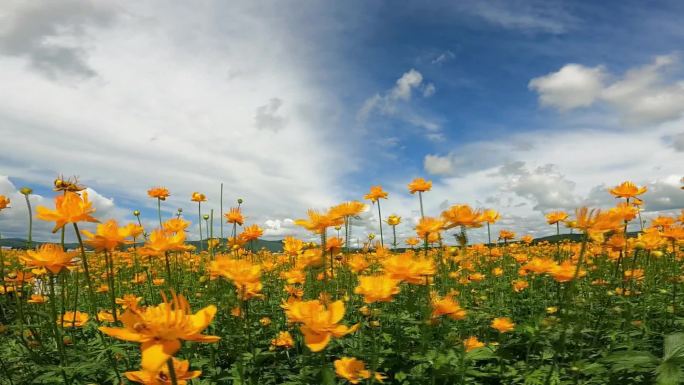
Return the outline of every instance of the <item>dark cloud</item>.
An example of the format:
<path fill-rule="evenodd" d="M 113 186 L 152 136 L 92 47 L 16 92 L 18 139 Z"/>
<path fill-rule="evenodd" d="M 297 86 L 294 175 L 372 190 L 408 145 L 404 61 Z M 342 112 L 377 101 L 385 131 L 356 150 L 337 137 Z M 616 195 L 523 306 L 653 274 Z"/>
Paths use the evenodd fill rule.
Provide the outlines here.
<path fill-rule="evenodd" d="M 64 1 L 44 1 L 26 2 L 9 9 L 8 22 L 0 36 L 0 54 L 11 56 L 26 58 L 31 66 L 50 78 L 56 78 L 63 75 L 83 77 L 91 77 L 97 75 L 87 62 L 87 51 L 81 44 L 88 28 L 108 25 L 114 20 L 116 12 L 106 3 L 81 0 L 66 0 Z"/>

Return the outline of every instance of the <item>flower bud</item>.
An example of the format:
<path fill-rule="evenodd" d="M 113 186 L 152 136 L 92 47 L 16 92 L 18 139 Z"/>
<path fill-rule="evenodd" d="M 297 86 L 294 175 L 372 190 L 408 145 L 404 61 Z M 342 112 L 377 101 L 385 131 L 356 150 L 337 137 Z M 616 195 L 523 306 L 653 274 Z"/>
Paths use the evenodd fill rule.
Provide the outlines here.
<path fill-rule="evenodd" d="M 25 195 L 29 195 L 33 193 L 33 190 L 31 188 L 27 187 L 23 187 L 19 190 L 21 194 Z"/>

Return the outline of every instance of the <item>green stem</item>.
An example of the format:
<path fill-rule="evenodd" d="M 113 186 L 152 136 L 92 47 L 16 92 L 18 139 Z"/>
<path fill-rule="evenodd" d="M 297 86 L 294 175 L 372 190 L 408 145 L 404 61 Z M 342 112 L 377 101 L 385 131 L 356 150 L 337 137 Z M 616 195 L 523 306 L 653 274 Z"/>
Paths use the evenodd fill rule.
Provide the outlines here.
<path fill-rule="evenodd" d="M 178 385 L 178 383 L 173 362 L 173 358 L 169 358 L 167 361 L 167 366 L 169 373 L 170 380 L 172 385 Z"/>
<path fill-rule="evenodd" d="M 379 219 L 379 226 L 380 234 L 381 244 L 384 248 L 383 230 L 382 223 L 382 217 L 381 212 L 380 201 L 378 198 L 377 203 Z"/>

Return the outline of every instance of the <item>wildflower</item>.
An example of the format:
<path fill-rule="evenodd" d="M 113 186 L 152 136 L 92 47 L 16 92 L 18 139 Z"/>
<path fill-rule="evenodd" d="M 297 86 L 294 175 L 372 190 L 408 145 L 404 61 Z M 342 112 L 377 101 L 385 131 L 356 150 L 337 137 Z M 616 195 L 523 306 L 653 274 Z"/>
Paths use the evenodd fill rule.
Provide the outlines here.
<path fill-rule="evenodd" d="M 534 239 L 531 235 L 525 235 L 520 238 L 521 242 L 522 242 L 528 245 L 531 244 Z"/>
<path fill-rule="evenodd" d="M 289 322 L 300 323 L 300 330 L 304 335 L 304 341 L 311 351 L 316 352 L 323 350 L 328 344 L 332 337 L 339 338 L 354 332 L 359 328 L 358 323 L 350 328 L 344 325 L 339 324 L 344 315 L 345 309 L 344 303 L 340 300 L 331 303 L 327 306 L 319 300 L 312 300 L 310 301 L 295 301 L 283 306 Z"/>
<path fill-rule="evenodd" d="M 87 313 L 83 313 L 79 311 L 67 311 L 62 315 L 61 320 L 56 320 L 57 324 L 61 325 L 62 324 L 66 327 L 78 328 L 82 327 L 87 323 L 89 319 L 89 315 Z"/>
<path fill-rule="evenodd" d="M 115 299 L 115 303 L 121 306 L 124 310 L 129 308 L 133 309 L 137 309 L 139 303 L 142 299 L 142 297 L 138 297 L 132 294 L 126 294 L 121 298 L 117 298 Z"/>
<path fill-rule="evenodd" d="M 329 211 L 330 215 L 337 218 L 346 218 L 353 217 L 357 216 L 368 209 L 368 206 L 361 202 L 357 201 L 348 201 L 332 207 Z"/>
<path fill-rule="evenodd" d="M 296 256 L 300 254 L 303 249 L 304 243 L 303 241 L 290 236 L 283 238 L 283 252 L 288 255 L 292 256 Z"/>
<path fill-rule="evenodd" d="M 495 318 L 491 323 L 491 327 L 497 330 L 501 333 L 506 333 L 511 331 L 515 329 L 515 325 L 509 317 L 498 317 L 500 318 Z"/>
<path fill-rule="evenodd" d="M 357 274 L 363 271 L 368 268 L 370 264 L 365 257 L 361 254 L 354 254 L 348 259 L 347 264 L 352 272 L 357 273 Z"/>
<path fill-rule="evenodd" d="M 226 217 L 227 223 L 236 224 L 242 226 L 244 223 L 244 218 L 241 212 L 240 208 L 230 208 L 229 212 L 228 212 L 224 214 L 225 219 Z"/>
<path fill-rule="evenodd" d="M 191 196 L 191 201 L 198 202 L 204 202 L 206 201 L 206 197 L 204 194 L 197 192 L 193 192 Z"/>
<path fill-rule="evenodd" d="M 514 239 L 516 235 L 514 232 L 506 230 L 501 230 L 499 233 L 499 240 L 503 240 L 506 241 Z"/>
<path fill-rule="evenodd" d="M 115 249 L 121 245 L 131 243 L 125 239 L 131 235 L 126 227 L 119 227 L 117 221 L 112 219 L 104 223 L 97 225 L 96 232 L 95 234 L 83 229 L 83 233 L 88 239 L 86 243 L 98 251 L 106 250 L 110 251 Z"/>
<path fill-rule="evenodd" d="M 453 205 L 441 214 L 446 224 L 444 229 L 449 229 L 458 226 L 471 227 L 475 228 L 481 226 L 482 221 L 481 216 L 482 212 L 479 210 L 474 210 L 468 205 Z"/>
<path fill-rule="evenodd" d="M 36 304 L 42 304 L 47 302 L 47 298 L 45 296 L 38 294 L 32 294 L 30 298 L 27 302 L 29 303 Z"/>
<path fill-rule="evenodd" d="M 487 209 L 482 212 L 479 219 L 483 222 L 490 224 L 496 223 L 500 218 L 500 214 L 495 210 L 491 209 Z"/>
<path fill-rule="evenodd" d="M 497 267 L 493 269 L 492 270 L 492 274 L 497 277 L 502 276 L 504 272 L 502 268 L 498 267 Z"/>
<path fill-rule="evenodd" d="M 570 261 L 566 260 L 561 263 L 560 265 L 556 265 L 551 268 L 550 273 L 554 280 L 562 283 L 571 281 L 577 275 L 578 278 L 586 275 L 586 271 L 580 268 L 574 264 Z"/>
<path fill-rule="evenodd" d="M 646 186 L 640 187 L 636 186 L 633 182 L 625 181 L 619 185 L 609 190 L 609 192 L 617 198 L 627 198 L 625 199 L 633 198 L 646 192 L 647 190 Z"/>
<path fill-rule="evenodd" d="M 271 340 L 271 346 L 276 347 L 287 349 L 291 349 L 294 345 L 294 341 L 292 335 L 287 331 L 282 331 L 278 333 L 277 337 Z"/>
<path fill-rule="evenodd" d="M 443 229 L 444 225 L 444 221 L 440 220 L 436 218 L 428 217 L 422 217 L 416 227 L 416 232 L 418 236 L 423 239 L 428 238 L 432 234 L 437 234 Z"/>
<path fill-rule="evenodd" d="M 262 229 L 257 225 L 256 224 L 249 226 L 245 227 L 243 231 L 239 236 L 239 237 L 244 243 L 257 239 L 263 235 L 263 229 Z"/>
<path fill-rule="evenodd" d="M 96 318 L 103 322 L 106 322 L 111 323 L 115 322 L 112 312 L 108 311 L 99 311 Z M 117 311 L 117 319 L 121 316 L 120 312 Z"/>
<path fill-rule="evenodd" d="M 516 280 L 512 282 L 513 290 L 517 293 L 518 293 L 529 287 L 529 283 L 527 281 L 523 280 Z"/>
<path fill-rule="evenodd" d="M 558 308 L 554 306 L 550 307 L 547 307 L 546 310 L 547 314 L 555 314 L 558 310 Z"/>
<path fill-rule="evenodd" d="M 147 191 L 148 196 L 152 198 L 156 198 L 160 200 L 165 201 L 170 195 L 169 190 L 163 187 L 153 187 Z"/>
<path fill-rule="evenodd" d="M 623 221 L 627 222 L 632 220 L 637 217 L 638 212 L 638 208 L 632 205 L 625 202 L 621 202 L 615 207 L 610 209 L 610 212 L 621 219 Z"/>
<path fill-rule="evenodd" d="M 165 280 L 164 278 L 156 278 L 152 280 L 153 285 L 156 286 L 160 286 L 164 284 Z"/>
<path fill-rule="evenodd" d="M 63 195 L 55 196 L 55 211 L 42 206 L 37 206 L 37 218 L 43 220 L 56 222 L 55 226 L 51 232 L 55 232 L 69 223 L 86 222 L 98 222 L 98 220 L 90 215 L 96 211 L 92 207 L 92 203 L 88 199 L 88 195 L 87 191 L 83 191 L 80 196 L 77 192 L 68 191 Z"/>
<path fill-rule="evenodd" d="M 262 317 L 259 321 L 259 322 L 262 326 L 266 327 L 270 325 L 272 321 L 271 320 L 269 317 Z"/>
<path fill-rule="evenodd" d="M 566 212 L 562 211 L 553 211 L 555 212 L 550 212 L 545 215 L 548 224 L 552 225 L 564 221 L 568 218 L 568 214 Z"/>
<path fill-rule="evenodd" d="M 420 243 L 420 240 L 419 240 L 415 238 L 409 238 L 405 240 L 405 242 L 408 246 L 412 247 L 412 248 Z"/>
<path fill-rule="evenodd" d="M 145 385 L 172 385 L 172 381 L 168 367 L 166 365 L 156 370 L 152 370 L 132 371 L 124 373 L 128 380 Z M 186 385 L 189 380 L 199 377 L 202 373 L 201 371 L 189 371 L 189 361 L 172 358 L 172 364 L 174 369 L 176 381 L 175 384 L 180 385 Z"/>
<path fill-rule="evenodd" d="M 436 272 L 436 268 L 433 259 L 427 259 L 413 258 L 412 255 L 408 253 L 394 255 L 384 260 L 382 263 L 385 273 L 391 278 L 406 282 L 412 284 L 425 284 L 427 280 L 426 277 L 434 275 Z"/>
<path fill-rule="evenodd" d="M 343 357 L 334 361 L 335 372 L 338 376 L 347 380 L 352 384 L 357 384 L 364 380 L 371 378 L 371 372 L 367 370 L 364 361 L 351 357 Z M 379 373 L 374 373 L 374 379 L 379 382 L 382 383 L 385 376 Z"/>
<path fill-rule="evenodd" d="M 327 213 L 320 213 L 319 211 L 310 209 L 307 212 L 309 219 L 299 219 L 295 220 L 295 224 L 299 225 L 312 232 L 318 234 L 323 234 L 327 228 L 332 227 L 343 224 L 342 218 L 337 217 L 333 214 Z"/>
<path fill-rule="evenodd" d="M 417 192 L 423 192 L 430 191 L 430 190 L 432 186 L 432 182 L 430 181 L 426 181 L 425 179 L 421 178 L 415 178 L 413 181 L 408 184 L 409 193 L 414 194 Z"/>
<path fill-rule="evenodd" d="M 354 293 L 364 295 L 364 303 L 384 302 L 388 302 L 392 301 L 393 297 L 400 292 L 398 285 L 400 281 L 395 279 L 390 278 L 384 275 L 377 276 L 365 276 L 359 277 L 359 285 L 354 289 Z"/>
<path fill-rule="evenodd" d="M 435 319 L 443 315 L 455 320 L 461 320 L 465 318 L 467 314 L 467 311 L 461 307 L 459 303 L 453 299 L 452 295 L 447 295 L 442 298 L 436 296 L 431 300 L 433 312 L 432 310 L 431 318 Z"/>
<path fill-rule="evenodd" d="M 163 230 L 169 233 L 176 233 L 185 231 L 190 225 L 190 222 L 185 220 L 181 218 L 173 218 L 164 222 L 162 225 Z"/>
<path fill-rule="evenodd" d="M 185 233 L 183 232 L 172 234 L 167 233 L 160 229 L 156 229 L 150 235 L 148 241 L 142 249 L 140 253 L 152 255 L 162 255 L 168 251 L 175 251 L 184 250 Z"/>
<path fill-rule="evenodd" d="M 472 336 L 463 341 L 464 347 L 466 352 L 470 352 L 471 351 L 485 346 L 485 344 L 481 342 L 480 342 L 476 336 Z"/>
<path fill-rule="evenodd" d="M 364 198 L 373 202 L 377 202 L 380 199 L 387 199 L 388 195 L 388 193 L 383 190 L 382 186 L 376 185 L 378 186 L 372 186 L 368 194 L 364 195 Z"/>
<path fill-rule="evenodd" d="M 43 244 L 35 251 L 31 250 L 27 250 L 25 254 L 20 255 L 21 260 L 25 262 L 30 267 L 40 267 L 45 268 L 54 274 L 58 274 L 63 268 L 73 265 L 72 259 L 74 258 L 74 254 L 63 250 L 61 246 L 53 244 Z"/>
<path fill-rule="evenodd" d="M 10 199 L 7 197 L 3 195 L 0 195 L 0 210 L 8 208 L 10 203 Z"/>
<path fill-rule="evenodd" d="M 396 215 L 391 215 L 387 218 L 386 222 L 391 226 L 396 226 L 400 224 L 401 222 L 401 217 L 400 217 Z"/>
<path fill-rule="evenodd" d="M 164 295 L 164 302 L 157 306 L 140 309 L 128 308 L 121 318 L 124 328 L 99 327 L 99 331 L 116 338 L 128 341 L 141 343 L 142 361 L 141 365 L 145 371 L 156 371 L 174 354 L 179 350 L 181 345 L 180 340 L 185 340 L 201 342 L 217 342 L 221 337 L 200 334 L 211 322 L 217 310 L 214 305 L 209 305 L 192 315 L 186 299 L 182 295 L 173 295 L 170 303 Z"/>

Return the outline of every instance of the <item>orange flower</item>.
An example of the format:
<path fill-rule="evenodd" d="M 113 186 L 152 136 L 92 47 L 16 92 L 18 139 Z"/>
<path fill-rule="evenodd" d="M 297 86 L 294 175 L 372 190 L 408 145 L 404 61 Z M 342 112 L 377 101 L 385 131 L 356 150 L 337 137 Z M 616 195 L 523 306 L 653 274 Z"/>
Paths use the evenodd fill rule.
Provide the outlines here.
<path fill-rule="evenodd" d="M 474 210 L 468 205 L 454 205 L 441 213 L 442 217 L 446 223 L 445 229 L 449 229 L 457 226 L 472 227 L 474 228 L 481 227 L 482 217 L 481 219 L 482 212 L 479 210 Z"/>
<path fill-rule="evenodd" d="M 400 217 L 396 215 L 391 215 L 387 218 L 386 222 L 391 226 L 396 226 L 400 224 L 401 222 L 401 217 Z"/>
<path fill-rule="evenodd" d="M 471 351 L 485 346 L 485 344 L 481 342 L 480 342 L 476 336 L 472 336 L 463 341 L 464 347 L 466 352 L 470 352 Z"/>
<path fill-rule="evenodd" d="M 299 255 L 302 251 L 304 246 L 304 242 L 303 241 L 290 236 L 283 238 L 283 252 L 290 256 L 295 256 Z"/>
<path fill-rule="evenodd" d="M 96 318 L 103 322 L 113 323 L 114 322 L 114 318 L 113 314 L 109 311 L 99 311 Z M 121 313 L 117 311 L 117 317 L 120 317 Z"/>
<path fill-rule="evenodd" d="M 54 274 L 58 274 L 63 268 L 70 266 L 73 264 L 74 253 L 68 253 L 64 251 L 60 245 L 50 244 L 43 244 L 35 251 L 27 249 L 26 254 L 20 255 L 21 260 L 25 262 L 30 267 L 42 267 L 47 269 Z"/>
<path fill-rule="evenodd" d="M 83 191 L 80 196 L 77 192 L 66 191 L 64 195 L 55 196 L 55 211 L 42 206 L 37 206 L 37 218 L 43 220 L 56 222 L 52 232 L 55 232 L 69 223 L 86 222 L 98 222 L 98 220 L 90 215 L 96 211 L 92 207 L 92 203 L 88 199 L 88 195 L 87 191 Z"/>
<path fill-rule="evenodd" d="M 363 276 L 359 277 L 359 285 L 354 289 L 354 293 L 364 295 L 364 303 L 385 302 L 391 302 L 394 296 L 400 292 L 398 285 L 401 281 L 390 278 L 384 275 L 379 275 L 377 276 Z"/>
<path fill-rule="evenodd" d="M 419 244 L 420 242 L 420 240 L 416 238 L 409 238 L 405 240 L 405 242 L 408 246 L 413 247 Z"/>
<path fill-rule="evenodd" d="M 115 299 L 115 303 L 121 306 L 123 310 L 130 308 L 135 309 L 139 308 L 138 307 L 139 302 L 143 299 L 142 297 L 138 297 L 132 294 L 126 294 L 121 298 L 117 298 Z"/>
<path fill-rule="evenodd" d="M 515 325 L 509 317 L 500 317 L 493 319 L 493 320 L 490 326 L 495 329 L 499 331 L 501 333 L 506 333 L 514 330 L 515 326 Z"/>
<path fill-rule="evenodd" d="M 559 265 L 555 265 L 550 271 L 551 276 L 558 282 L 569 282 L 574 278 L 576 273 L 578 278 L 586 275 L 586 271 L 582 269 L 577 270 L 578 266 L 574 264 L 570 261 L 566 260 Z"/>
<path fill-rule="evenodd" d="M 294 223 L 308 230 L 317 234 L 321 234 L 325 232 L 327 228 L 341 225 L 344 223 L 341 217 L 337 217 L 329 212 L 324 214 L 321 213 L 316 210 L 311 209 L 307 211 L 309 219 L 298 219 L 294 221 Z"/>
<path fill-rule="evenodd" d="M 548 224 L 552 225 L 565 220 L 568 218 L 568 214 L 566 212 L 562 211 L 555 211 L 546 214 L 546 219 Z"/>
<path fill-rule="evenodd" d="M 292 335 L 287 331 L 280 331 L 276 338 L 271 340 L 271 345 L 274 347 L 278 347 L 286 349 L 291 349 L 294 345 L 294 341 Z"/>
<path fill-rule="evenodd" d="M 163 230 L 167 232 L 172 233 L 182 232 L 186 230 L 189 226 L 190 222 L 185 220 L 181 218 L 173 218 L 164 222 L 162 225 Z"/>
<path fill-rule="evenodd" d="M 244 223 L 244 218 L 239 208 L 230 208 L 229 212 L 225 213 L 224 215 L 225 219 L 226 217 L 227 223 L 236 224 L 242 226 Z"/>
<path fill-rule="evenodd" d="M 243 231 L 239 236 L 240 240 L 246 243 L 250 241 L 255 240 L 262 236 L 263 234 L 263 230 L 257 225 L 256 224 L 249 226 L 245 227 Z"/>
<path fill-rule="evenodd" d="M 89 319 L 89 315 L 87 313 L 83 313 L 79 311 L 74 312 L 72 311 L 68 311 L 63 314 L 61 319 L 56 321 L 58 325 L 63 325 L 67 327 L 77 328 L 82 327 L 87 323 Z"/>
<path fill-rule="evenodd" d="M 415 178 L 413 181 L 408 184 L 408 188 L 410 193 L 413 194 L 417 192 L 425 192 L 430 190 L 432 186 L 432 182 L 430 181 L 426 181 L 425 179 L 421 178 Z"/>
<path fill-rule="evenodd" d="M 638 214 L 638 208 L 632 205 L 625 202 L 621 202 L 615 207 L 610 209 L 610 212 L 622 220 L 627 222 L 633 220 Z"/>
<path fill-rule="evenodd" d="M 151 233 L 148 241 L 140 251 L 142 254 L 153 255 L 162 255 L 168 251 L 173 251 L 184 250 L 185 232 L 180 232 L 170 235 L 159 228 Z"/>
<path fill-rule="evenodd" d="M 7 197 L 3 195 L 0 195 L 0 210 L 4 209 L 8 207 L 9 207 L 10 201 L 11 200 Z"/>
<path fill-rule="evenodd" d="M 354 254 L 348 259 L 347 264 L 351 271 L 358 274 L 368 268 L 370 264 L 366 258 L 361 254 Z"/>
<path fill-rule="evenodd" d="M 619 185 L 609 190 L 609 192 L 617 198 L 627 198 L 625 199 L 633 198 L 646 192 L 647 190 L 646 186 L 640 187 L 636 186 L 633 182 L 625 181 Z"/>
<path fill-rule="evenodd" d="M 422 217 L 416 227 L 416 232 L 418 236 L 422 239 L 428 237 L 433 234 L 439 234 L 440 231 L 443 230 L 444 225 L 444 221 L 436 218 L 428 217 Z"/>
<path fill-rule="evenodd" d="M 428 277 L 434 275 L 436 271 L 435 265 L 432 259 L 425 259 L 413 258 L 410 253 L 404 253 L 391 256 L 382 262 L 385 273 L 391 278 L 406 282 L 412 284 L 416 284 L 421 285 L 426 283 Z"/>
<path fill-rule="evenodd" d="M 506 230 L 501 230 L 499 233 L 499 239 L 502 240 L 510 240 L 514 239 L 516 235 L 514 232 Z"/>
<path fill-rule="evenodd" d="M 282 305 L 285 310 L 288 322 L 297 323 L 301 324 L 300 329 L 304 336 L 305 343 L 310 350 L 314 352 L 322 351 L 328 344 L 332 337 L 339 338 L 354 332 L 359 328 L 358 323 L 350 328 L 344 325 L 338 325 L 345 313 L 345 307 L 343 301 L 336 301 L 331 303 L 327 306 L 318 300 L 312 300 L 310 301 L 295 301 Z"/>
<path fill-rule="evenodd" d="M 497 222 L 500 218 L 500 214 L 495 210 L 491 209 L 488 209 L 483 211 L 480 217 L 480 220 L 487 223 L 492 224 Z"/>
<path fill-rule="evenodd" d="M 380 199 L 387 199 L 388 195 L 388 193 L 384 191 L 380 185 L 376 185 L 378 186 L 372 186 L 368 194 L 364 195 L 364 198 L 373 202 L 377 202 Z"/>
<path fill-rule="evenodd" d="M 462 308 L 458 302 L 454 300 L 452 295 L 447 295 L 442 298 L 436 296 L 431 300 L 433 309 L 431 317 L 434 319 L 439 317 L 445 315 L 450 318 L 456 320 L 461 320 L 465 318 L 467 314 L 466 310 Z"/>
<path fill-rule="evenodd" d="M 230 259 L 232 258 L 218 256 L 214 261 L 211 261 L 209 268 L 210 274 L 214 276 L 221 276 L 233 282 L 234 285 L 239 288 L 250 284 L 254 284 L 260 281 L 261 277 L 261 267 L 250 262 L 244 259 Z"/>
<path fill-rule="evenodd" d="M 152 198 L 156 198 L 163 201 L 167 199 L 166 198 L 170 196 L 169 190 L 163 187 L 153 187 L 147 191 L 148 196 Z"/>
<path fill-rule="evenodd" d="M 357 216 L 368 209 L 368 206 L 361 202 L 357 201 L 348 201 L 332 207 L 329 211 L 329 214 L 334 217 L 338 218 L 353 217 Z"/>
<path fill-rule="evenodd" d="M 204 194 L 197 192 L 193 192 L 191 196 L 191 201 L 198 202 L 202 202 L 206 201 L 206 197 Z"/>
<path fill-rule="evenodd" d="M 364 362 L 352 357 L 342 357 L 339 359 L 334 361 L 335 372 L 339 377 L 343 378 L 353 384 L 358 384 L 362 381 L 371 378 L 371 372 L 367 370 Z M 379 382 L 382 383 L 385 376 L 379 373 L 374 373 L 374 379 Z"/>
<path fill-rule="evenodd" d="M 125 239 L 130 236 L 130 234 L 127 227 L 119 227 L 117 221 L 112 219 L 104 223 L 97 225 L 96 234 L 94 234 L 86 230 L 82 233 L 89 239 L 85 242 L 96 250 L 101 251 L 106 250 L 110 251 L 115 249 L 121 245 L 131 243 Z"/>
<path fill-rule="evenodd" d="M 516 280 L 512 282 L 513 290 L 517 293 L 518 293 L 529 287 L 529 285 L 527 281 L 523 280 Z"/>
<path fill-rule="evenodd" d="M 47 298 L 45 296 L 38 294 L 32 294 L 30 298 L 27 302 L 29 303 L 36 304 L 42 304 L 47 302 Z"/>
<path fill-rule="evenodd" d="M 128 380 L 145 385 L 172 385 L 171 377 L 167 366 L 165 365 L 157 370 L 149 371 L 145 370 L 139 371 L 132 371 L 124 373 Z M 189 371 L 189 361 L 185 360 L 179 360 L 174 357 L 172 359 L 177 385 L 187 385 L 189 379 L 190 380 L 199 377 L 202 372 L 200 371 Z"/>
<path fill-rule="evenodd" d="M 177 296 L 174 294 L 170 303 L 165 296 L 163 304 L 142 309 L 128 308 L 121 318 L 124 328 L 99 327 L 99 330 L 108 335 L 122 340 L 141 343 L 142 361 L 141 365 L 144 370 L 154 372 L 160 369 L 168 359 L 180 349 L 182 340 L 202 342 L 217 342 L 220 338 L 216 336 L 209 336 L 200 334 L 211 322 L 217 310 L 214 305 L 210 305 L 192 315 L 187 300 L 181 295 Z"/>

